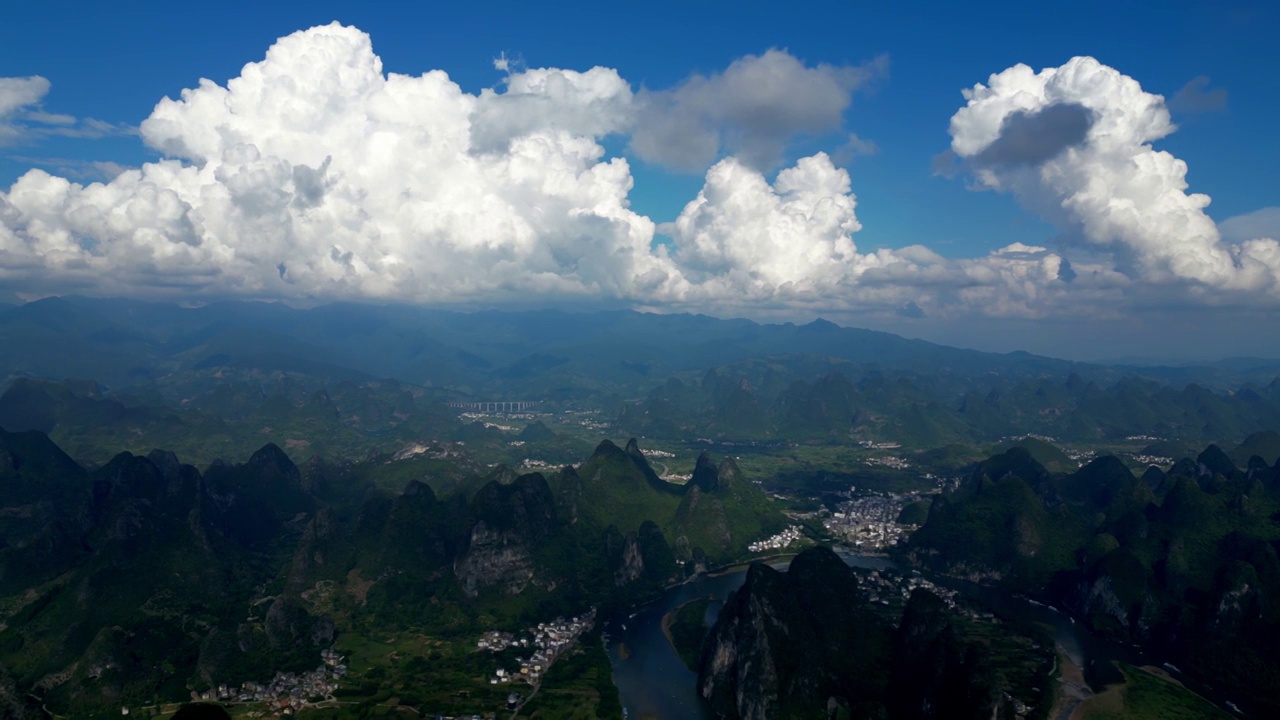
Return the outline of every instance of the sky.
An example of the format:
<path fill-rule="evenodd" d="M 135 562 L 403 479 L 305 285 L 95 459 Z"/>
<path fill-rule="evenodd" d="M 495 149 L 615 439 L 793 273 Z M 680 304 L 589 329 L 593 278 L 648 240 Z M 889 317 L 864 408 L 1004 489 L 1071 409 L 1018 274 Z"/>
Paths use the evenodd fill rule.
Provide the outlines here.
<path fill-rule="evenodd" d="M 967 347 L 1097 360 L 1130 357 L 1167 361 L 1280 353 L 1280 135 L 1271 130 L 1280 104 L 1280 8 L 1257 1 L 1137 3 L 654 3 L 603 9 L 599 4 L 325 3 L 56 3 L 15 0 L 0 13 L 0 303 L 69 293 L 195 302 L 236 297 L 313 304 L 334 301 L 398 302 L 457 307 L 616 307 L 802 322 L 816 317 Z"/>

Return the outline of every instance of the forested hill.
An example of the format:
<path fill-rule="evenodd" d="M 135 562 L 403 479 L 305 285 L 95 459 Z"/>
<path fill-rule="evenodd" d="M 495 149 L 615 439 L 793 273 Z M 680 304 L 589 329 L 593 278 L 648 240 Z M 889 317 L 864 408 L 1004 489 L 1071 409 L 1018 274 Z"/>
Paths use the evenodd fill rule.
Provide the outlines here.
<path fill-rule="evenodd" d="M 1182 458 L 1166 472 L 1153 466 L 1138 478 L 1116 457 L 1103 456 L 1070 473 L 1050 471 L 1027 448 L 1014 447 L 979 464 L 957 492 L 935 498 L 923 527 L 913 535 L 904 555 L 926 567 L 1031 593 L 1081 616 L 1096 632 L 1122 641 L 1149 646 L 1212 686 L 1224 688 L 1273 714 L 1280 710 L 1280 688 L 1274 670 L 1280 663 L 1274 638 L 1280 637 L 1280 458 L 1274 433 L 1260 433 L 1237 449 L 1255 453 L 1240 467 L 1221 449 L 1211 444 L 1194 458 Z"/>

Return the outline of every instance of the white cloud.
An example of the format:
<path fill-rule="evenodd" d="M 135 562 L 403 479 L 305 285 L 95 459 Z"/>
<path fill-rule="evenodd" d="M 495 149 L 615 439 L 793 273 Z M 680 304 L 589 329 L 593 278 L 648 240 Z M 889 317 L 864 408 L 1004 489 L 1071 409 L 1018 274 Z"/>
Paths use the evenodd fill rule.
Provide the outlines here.
<path fill-rule="evenodd" d="M 45 78 L 38 75 L 28 77 L 16 77 L 0 78 L 0 118 L 11 116 L 21 109 L 38 104 L 50 89 L 50 82 Z"/>
<path fill-rule="evenodd" d="M 983 187 L 1013 193 L 1029 208 L 1078 233 L 1088 245 L 1109 251 L 1126 274 L 1145 283 L 1196 284 L 1205 290 L 1277 294 L 1280 274 L 1279 252 L 1272 240 L 1254 240 L 1234 245 L 1224 243 L 1215 224 L 1204 211 L 1210 200 L 1206 195 L 1187 192 L 1186 164 L 1167 152 L 1155 150 L 1151 144 L 1175 131 L 1162 97 L 1143 91 L 1137 81 L 1088 57 L 1076 57 L 1060 67 L 1036 72 L 1022 64 L 991 76 L 986 85 L 976 85 L 964 93 L 968 103 L 951 118 L 952 152 L 969 163 L 976 180 Z"/>
<path fill-rule="evenodd" d="M 668 230 L 679 249 L 675 255 L 681 265 L 706 277 L 730 276 L 739 278 L 743 284 L 772 289 L 788 283 L 819 285 L 860 270 L 850 264 L 860 262 L 851 234 L 862 228 L 855 216 L 856 201 L 846 172 L 833 166 L 823 154 L 799 160 L 796 166 L 782 171 L 771 186 L 760 172 L 731 157 L 708 170 L 705 186 Z"/>
<path fill-rule="evenodd" d="M 466 94 L 440 70 L 416 76 L 385 74 L 367 34 L 335 24 L 284 37 L 224 87 L 208 81 L 158 104 L 140 129 L 143 140 L 169 158 L 116 174 L 109 182 L 82 185 L 33 169 L 0 198 L 0 277 L 12 285 L 130 294 L 191 294 L 307 298 L 373 298 L 427 302 L 502 301 L 586 297 L 665 307 L 868 309 L 898 313 L 905 306 L 934 315 L 978 303 L 982 312 L 1040 312 L 1021 301 L 992 302 L 992 297 L 1056 282 L 1057 256 L 1046 252 L 954 262 L 919 247 L 859 254 L 852 236 L 860 229 L 848 173 L 822 154 L 802 159 L 769 181 L 756 162 L 779 151 L 789 133 L 837 126 L 851 91 L 870 71 L 805 66 L 779 50 L 739 61 L 718 77 L 689 80 L 667 97 L 679 107 L 719 107 L 728 131 L 697 117 L 695 125 L 717 134 L 711 153 L 724 141 L 747 152 L 711 166 L 703 190 L 669 229 L 676 249 L 654 244 L 654 224 L 627 205 L 633 179 L 625 159 L 605 159 L 600 137 L 635 130 L 649 110 L 614 69 L 526 69 L 508 74 L 502 89 Z M 797 100 L 793 108 L 769 109 L 779 99 Z"/>
<path fill-rule="evenodd" d="M 595 67 L 586 72 L 550 68 L 530 69 L 507 75 L 503 93 L 485 89 L 478 97 L 470 119 L 473 150 L 484 152 L 506 152 L 511 140 L 537 131 L 556 131 L 596 139 L 625 129 L 630 120 L 632 95 L 629 84 L 612 68 Z"/>
<path fill-rule="evenodd" d="M 285 37 L 223 88 L 207 79 L 175 100 L 163 99 L 140 128 L 144 141 L 171 157 L 118 175 L 111 182 L 81 186 L 33 169 L 0 198 L 0 273 L 10 282 L 69 288 L 92 285 L 98 292 L 242 294 L 271 297 L 380 298 L 439 302 L 543 296 L 648 297 L 680 279 L 666 255 L 650 251 L 654 224 L 626 208 L 631 179 L 625 159 L 603 160 L 603 149 L 577 127 L 546 128 L 539 118 L 512 129 L 504 152 L 472 153 L 473 118 L 489 99 L 468 95 L 439 70 L 417 76 L 385 75 L 366 34 L 334 24 Z M 547 70 L 537 85 L 531 71 L 511 85 L 546 90 L 570 77 L 599 77 Z M 533 114 L 519 104 L 511 112 Z"/>
<path fill-rule="evenodd" d="M 949 260 L 922 246 L 859 253 L 852 235 L 861 229 L 847 171 L 837 167 L 821 152 L 782 171 L 771 185 L 760 172 L 731 157 L 710 168 L 704 188 L 673 223 L 663 228 L 679 248 L 673 256 L 692 284 L 685 296 L 672 302 L 734 310 L 802 307 L 817 312 L 865 311 L 898 313 L 910 306 L 910 315 L 946 316 L 976 312 L 997 315 L 1038 316 L 1054 308 L 1051 301 L 1064 295 L 1067 283 L 1059 277 L 1061 258 L 1045 249 L 1016 245 L 973 260 Z"/>
<path fill-rule="evenodd" d="M 48 79 L 38 76 L 29 77 L 0 77 L 0 147 L 9 144 L 22 137 L 23 129 L 15 121 L 18 114 L 22 111 L 38 104 L 49 91 L 50 85 Z"/>
<path fill-rule="evenodd" d="M 46 112 L 41 107 L 41 103 L 50 90 L 51 83 L 42 76 L 24 77 L 0 77 L 0 147 L 12 145 L 50 135 L 95 138 L 132 132 L 130 127 L 88 118 L 80 122 L 72 115 Z"/>
<path fill-rule="evenodd" d="M 14 290 L 182 297 L 240 296 L 302 300 L 365 299 L 439 303 L 540 302 L 587 299 L 642 307 L 732 311 L 749 314 L 860 313 L 933 319 L 978 314 L 1011 318 L 1117 311 L 1154 279 L 1269 292 L 1280 258 L 1274 241 L 1251 240 L 1227 246 L 1202 211 L 1207 198 L 1185 194 L 1185 165 L 1148 144 L 1173 130 L 1162 102 L 1116 72 L 1084 59 L 1038 75 L 1020 65 L 967 92 L 971 102 L 952 119 L 953 151 L 990 188 L 1008 190 L 1064 223 L 1079 224 L 1091 245 L 1126 256 L 1130 273 L 1086 255 L 1069 262 L 1048 248 L 1016 243 L 978 258 L 948 259 L 923 246 L 859 251 L 857 205 L 849 174 L 823 152 L 803 158 L 772 176 L 768 172 L 795 134 L 840 131 L 837 141 L 862 142 L 840 126 L 852 92 L 878 69 L 807 66 L 781 50 L 744 58 L 716 76 L 696 76 L 670 91 L 635 90 L 615 69 L 529 68 L 509 61 L 501 87 L 467 94 L 441 70 L 414 76 L 385 72 L 367 34 L 335 23 L 283 37 L 224 86 L 208 80 L 158 103 L 138 133 L 166 158 L 137 168 L 97 167 L 110 181 L 84 184 L 32 169 L 0 196 L 0 285 Z M 625 158 L 607 158 L 600 141 L 611 134 L 627 138 L 643 158 L 711 163 L 702 190 L 664 230 L 674 244 L 655 244 L 655 223 L 630 209 L 631 171 Z M 48 85 L 31 100 L 10 100 L 10 114 L 36 108 Z"/>
<path fill-rule="evenodd" d="M 1221 222 L 1218 226 L 1224 238 L 1234 242 L 1243 242 L 1251 239 L 1262 238 L 1280 239 L 1280 207 L 1265 207 L 1252 212 L 1231 217 Z"/>

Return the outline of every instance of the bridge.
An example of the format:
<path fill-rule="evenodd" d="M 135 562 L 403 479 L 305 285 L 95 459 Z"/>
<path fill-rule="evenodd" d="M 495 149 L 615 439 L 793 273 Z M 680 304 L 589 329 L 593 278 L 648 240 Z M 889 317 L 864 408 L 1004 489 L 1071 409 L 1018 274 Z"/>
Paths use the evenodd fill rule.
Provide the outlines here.
<path fill-rule="evenodd" d="M 476 412 L 520 412 L 532 409 L 542 401 L 491 401 L 489 402 L 449 402 L 450 407 Z"/>

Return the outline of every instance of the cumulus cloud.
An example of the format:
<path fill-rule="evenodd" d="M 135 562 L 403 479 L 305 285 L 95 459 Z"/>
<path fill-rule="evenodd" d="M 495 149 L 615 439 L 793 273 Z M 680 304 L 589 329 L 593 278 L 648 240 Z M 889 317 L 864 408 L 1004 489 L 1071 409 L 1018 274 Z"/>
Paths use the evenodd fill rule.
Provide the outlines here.
<path fill-rule="evenodd" d="M 509 74 L 504 81 L 504 93 L 488 89 L 481 92 L 470 117 L 472 148 L 481 152 L 506 152 L 511 140 L 538 131 L 557 131 L 597 139 L 625 129 L 631 118 L 632 91 L 629 84 L 612 68 L 595 67 L 586 72 L 549 68 L 525 70 Z"/>
<path fill-rule="evenodd" d="M 771 171 L 795 134 L 841 131 L 834 141 L 871 147 L 841 128 L 852 92 L 879 69 L 808 66 L 781 50 L 741 59 L 717 76 L 697 76 L 671 90 L 636 90 L 614 69 L 529 68 L 499 56 L 505 78 L 497 88 L 468 94 L 439 69 L 412 76 L 386 72 L 366 33 L 334 23 L 285 36 L 223 86 L 208 79 L 157 104 L 138 132 L 164 158 L 135 168 L 96 167 L 109 180 L 84 184 L 35 168 L 0 194 L 0 287 L 28 293 L 78 292 L 187 298 L 232 296 L 305 300 L 364 299 L 437 303 L 547 302 L 588 299 L 651 308 L 766 314 L 858 312 L 905 320 L 966 315 L 1041 317 L 1084 307 L 1112 311 L 1148 277 L 1184 279 L 1227 287 L 1270 288 L 1280 256 L 1271 240 L 1225 245 L 1202 210 L 1208 199 L 1183 193 L 1185 166 L 1148 144 L 1173 130 L 1162 101 L 1108 68 L 1084 62 L 1039 74 L 1017 67 L 968 92 L 970 103 L 952 120 L 953 156 L 986 187 L 1010 191 L 1082 227 L 1092 246 L 1132 256 L 1136 275 L 1087 254 L 1069 261 L 1052 249 L 1018 242 L 977 258 L 948 259 L 922 245 L 860 251 L 857 201 L 848 172 L 822 152 Z M 631 171 L 626 158 L 608 157 L 601 143 L 610 134 L 626 139 L 640 156 L 659 162 L 703 162 L 704 187 L 663 231 L 673 242 L 655 243 L 655 223 L 630 209 Z M 9 116 L 38 109 L 48 85 L 6 95 Z"/>
<path fill-rule="evenodd" d="M 440 70 L 418 76 L 386 75 L 364 32 L 333 24 L 285 37 L 223 87 L 206 80 L 177 99 L 163 99 L 140 128 L 144 141 L 169 157 L 120 174 L 109 182 L 80 185 L 33 169 L 0 198 L 0 271 L 9 282 L 126 293 L 180 291 L 277 297 L 356 297 L 432 301 L 515 298 L 521 295 L 647 297 L 679 279 L 668 258 L 650 249 L 654 224 L 626 207 L 631 180 L 625 159 L 604 160 L 602 148 L 574 127 L 512 130 L 502 153 L 473 152 L 472 129 L 486 99 L 465 93 Z M 553 88 L 567 74 L 544 73 L 541 88 Z"/>
<path fill-rule="evenodd" d="M 709 169 L 703 190 L 664 231 L 673 238 L 677 250 L 673 257 L 691 284 L 682 300 L 706 307 L 731 308 L 803 307 L 821 312 L 839 310 L 888 312 L 902 317 L 945 316 L 975 312 L 995 315 L 1038 316 L 1052 309 L 1052 300 L 1061 296 L 1066 284 L 1059 276 L 1061 257 L 1043 248 L 1015 245 L 976 259 L 950 260 L 920 245 L 860 253 L 852 236 L 861 228 L 848 172 L 835 166 L 829 157 L 819 152 L 780 172 L 771 184 L 762 173 L 731 156 Z"/>
<path fill-rule="evenodd" d="M 695 75 L 680 85 L 668 90 L 642 90 L 637 97 L 638 111 L 630 146 L 642 158 L 677 170 L 701 171 L 724 150 L 755 168 L 766 169 L 778 166 L 790 141 L 799 134 L 815 135 L 840 130 L 854 91 L 887 70 L 887 59 L 883 57 L 860 67 L 821 64 L 810 67 L 786 51 L 774 49 L 758 56 L 749 55 L 734 62 L 722 73 L 707 76 Z"/>
<path fill-rule="evenodd" d="M 1088 57 L 1076 57 L 1060 67 L 1035 71 L 1024 65 L 1014 66 L 963 92 L 968 103 L 951 118 L 952 154 L 966 163 L 980 187 L 1013 193 L 1023 204 L 1079 236 L 1088 246 L 1111 253 L 1116 268 L 1129 278 L 1143 282 L 1197 286 L 1201 292 L 1220 291 L 1274 295 L 1280 292 L 1280 247 L 1271 239 L 1249 239 L 1238 244 L 1226 244 L 1205 210 L 1211 200 L 1206 195 L 1187 192 L 1186 164 L 1167 152 L 1154 150 L 1152 144 L 1176 130 L 1162 96 L 1145 92 L 1137 81 Z"/>
<path fill-rule="evenodd" d="M 139 130 L 143 140 L 166 158 L 117 173 L 107 182 L 80 184 L 38 169 L 27 172 L 0 199 L 0 282 L 18 289 L 131 294 L 277 297 L 301 299 L 368 298 L 422 302 L 478 302 L 599 298 L 649 307 L 726 308 L 749 312 L 802 307 L 823 311 L 855 309 L 936 316 L 975 307 L 986 313 L 1036 314 L 1049 286 L 1058 286 L 1059 257 L 1042 249 L 1004 251 L 971 261 L 950 261 L 920 246 L 860 254 L 852 238 L 861 229 L 848 173 L 820 152 L 769 178 L 760 164 L 778 153 L 789 133 L 835 127 L 852 91 L 871 71 L 805 66 L 779 50 L 742 60 L 713 78 L 694 78 L 664 97 L 681 108 L 722 106 L 716 123 L 697 116 L 690 123 L 716 135 L 707 152 L 740 149 L 707 169 L 704 188 L 668 229 L 671 246 L 654 243 L 655 223 L 628 207 L 632 180 L 626 159 L 606 157 L 599 138 L 617 132 L 637 138 L 654 96 L 639 98 L 614 69 L 511 69 L 500 88 L 469 95 L 440 70 L 413 76 L 385 72 L 367 34 L 334 23 L 284 37 L 223 86 L 208 80 L 158 104 Z"/>

